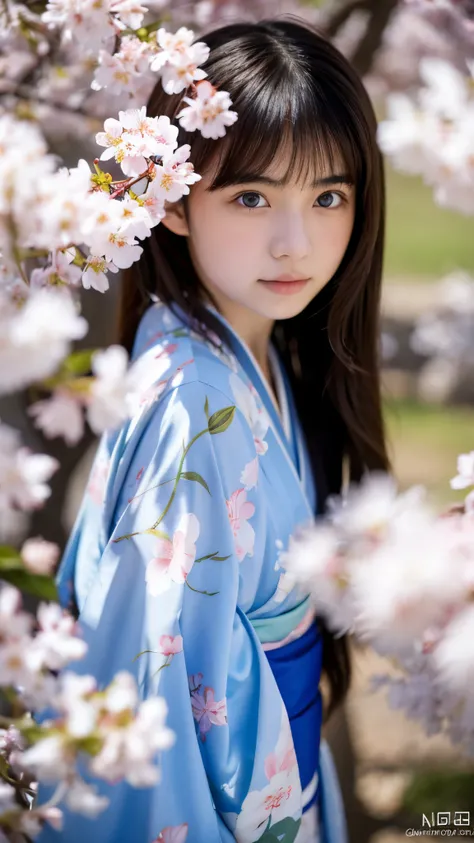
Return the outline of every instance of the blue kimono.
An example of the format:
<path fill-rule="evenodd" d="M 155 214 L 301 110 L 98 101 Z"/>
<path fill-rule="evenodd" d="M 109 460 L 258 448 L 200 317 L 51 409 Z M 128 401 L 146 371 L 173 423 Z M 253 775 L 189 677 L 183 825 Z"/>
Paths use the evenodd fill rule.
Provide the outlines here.
<path fill-rule="evenodd" d="M 89 653 L 71 668 L 78 673 L 94 674 L 100 686 L 108 684 L 120 669 L 135 675 L 142 699 L 159 694 L 168 704 L 167 726 L 175 732 L 175 745 L 160 754 L 161 782 L 151 787 L 135 788 L 123 781 L 113 785 L 86 776 L 111 803 L 94 821 L 64 809 L 64 829 L 59 833 L 46 826 L 37 839 L 43 843 L 61 839 L 70 843 L 229 843 L 235 839 L 241 843 L 347 843 L 344 814 L 336 773 L 327 744 L 320 740 L 322 710 L 319 686 L 322 650 L 320 631 L 308 595 L 285 570 L 279 558 L 298 525 L 312 522 L 316 500 L 309 459 L 285 372 L 273 345 L 269 356 L 279 398 L 277 406 L 255 357 L 222 316 L 212 309 L 231 333 L 231 348 L 221 343 L 217 349 L 188 327 L 184 313 L 156 302 L 143 315 L 131 357 L 145 363 L 147 381 L 140 411 L 119 429 L 102 435 L 82 504 L 57 576 L 62 605 L 74 595 Z"/>

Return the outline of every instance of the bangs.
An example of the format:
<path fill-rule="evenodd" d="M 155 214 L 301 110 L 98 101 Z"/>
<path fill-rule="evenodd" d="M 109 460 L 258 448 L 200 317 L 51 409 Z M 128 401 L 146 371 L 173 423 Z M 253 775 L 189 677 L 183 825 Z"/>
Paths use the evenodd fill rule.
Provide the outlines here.
<path fill-rule="evenodd" d="M 327 175 L 342 174 L 354 185 L 359 183 L 363 166 L 359 145 L 355 141 L 349 113 L 345 114 L 342 105 L 336 113 L 333 100 L 331 110 L 325 101 L 324 93 L 314 85 L 313 80 L 298 73 L 297 84 L 288 77 L 286 86 L 281 79 L 254 90 L 250 84 L 234 97 L 232 107 L 240 115 L 222 140 L 195 144 L 192 157 L 198 172 L 213 166 L 214 177 L 208 189 L 212 191 L 249 180 L 248 175 L 264 176 L 276 159 L 286 160 L 289 152 L 289 162 L 282 180 L 284 186 L 294 179 L 300 185 Z"/>

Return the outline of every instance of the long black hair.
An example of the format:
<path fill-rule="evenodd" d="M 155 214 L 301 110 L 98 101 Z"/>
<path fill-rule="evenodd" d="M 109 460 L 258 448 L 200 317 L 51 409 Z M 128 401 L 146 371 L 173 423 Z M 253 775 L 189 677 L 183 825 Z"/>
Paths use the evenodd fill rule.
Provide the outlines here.
<path fill-rule="evenodd" d="M 318 174 L 339 155 L 355 186 L 356 206 L 352 235 L 342 261 L 331 279 L 299 316 L 275 322 L 272 334 L 290 378 L 298 412 L 307 439 L 317 490 L 317 516 L 324 514 L 327 495 L 340 493 L 344 479 L 357 482 L 365 470 L 390 470 L 385 440 L 379 380 L 379 316 L 385 221 L 385 194 L 383 161 L 375 140 L 376 118 L 364 85 L 343 55 L 315 28 L 293 16 L 251 23 L 234 23 L 199 36 L 211 49 L 204 67 L 212 84 L 228 92 L 239 118 L 218 141 L 182 130 L 176 119 L 184 94 L 165 95 L 160 81 L 152 93 L 146 112 L 153 117 L 164 113 L 179 127 L 178 144 L 191 144 L 191 160 L 197 172 L 202 173 L 218 158 L 218 166 L 210 191 L 224 187 L 249 170 L 263 175 L 289 134 L 293 152 L 286 178 L 290 180 L 296 167 L 312 166 Z M 177 302 L 201 334 L 213 331 L 226 341 L 226 329 L 203 303 L 204 288 L 193 266 L 186 239 L 160 224 L 143 243 L 143 254 L 125 275 L 120 306 L 118 338 L 130 351 L 141 315 L 154 295 L 171 307 Z M 350 685 L 351 667 L 347 636 L 335 638 L 320 619 L 323 635 L 323 672 L 330 687 L 325 718 L 342 702 Z M 189 222 L 188 197 L 181 199 Z"/>

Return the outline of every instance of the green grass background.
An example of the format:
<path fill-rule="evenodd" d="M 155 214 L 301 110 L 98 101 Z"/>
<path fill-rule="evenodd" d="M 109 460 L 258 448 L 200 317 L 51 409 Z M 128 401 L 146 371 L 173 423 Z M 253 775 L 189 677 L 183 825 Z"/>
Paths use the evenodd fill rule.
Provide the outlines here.
<path fill-rule="evenodd" d="M 434 205 L 431 188 L 423 184 L 421 179 L 395 172 L 386 160 L 387 208 L 386 246 L 384 269 L 384 284 L 398 283 L 398 295 L 410 295 L 414 285 L 430 283 L 457 269 L 466 270 L 474 276 L 474 218 Z M 450 490 L 449 480 L 456 474 L 456 459 L 458 454 L 474 450 L 474 407 L 439 406 L 385 398 L 384 407 L 389 449 L 400 488 L 420 483 L 427 487 L 429 498 L 435 507 L 441 509 L 464 498 L 466 492 Z M 445 810 L 474 810 L 474 772 L 462 772 L 447 764 L 438 769 L 416 771 L 403 799 L 404 807 L 418 816 L 423 812 Z"/>
<path fill-rule="evenodd" d="M 474 277 L 474 218 L 441 208 L 434 203 L 431 188 L 423 184 L 421 179 L 395 172 L 386 159 L 387 209 L 386 248 L 384 270 L 384 284 L 405 282 L 399 294 L 410 296 L 411 285 L 439 280 L 444 274 L 457 269 L 468 270 Z M 426 485 L 435 502 L 442 504 L 461 499 L 463 495 L 450 489 L 448 480 L 456 474 L 456 457 L 459 453 L 474 450 L 474 407 L 436 406 L 405 401 L 395 401 L 386 399 L 385 412 L 390 449 L 396 473 L 403 488 L 419 482 Z"/>
<path fill-rule="evenodd" d="M 421 178 L 395 172 L 386 161 L 385 166 L 387 193 L 386 249 L 385 254 L 384 273 L 387 284 L 394 278 L 410 281 L 415 276 L 420 280 L 433 280 L 455 269 L 463 269 L 474 273 L 474 218 L 434 205 L 431 188 L 423 183 Z"/>

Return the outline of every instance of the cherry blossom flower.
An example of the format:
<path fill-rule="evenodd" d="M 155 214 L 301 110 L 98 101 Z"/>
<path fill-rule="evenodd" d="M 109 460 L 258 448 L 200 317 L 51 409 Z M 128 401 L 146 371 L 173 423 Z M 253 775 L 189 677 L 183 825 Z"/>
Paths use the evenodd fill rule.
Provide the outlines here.
<path fill-rule="evenodd" d="M 0 425 L 0 511 L 6 511 L 16 508 L 27 510 L 39 508 L 50 495 L 50 489 L 47 482 L 55 471 L 60 467 L 57 460 L 46 455 L 32 453 L 29 448 L 21 447 L 18 432 L 5 425 Z"/>
<path fill-rule="evenodd" d="M 255 505 L 246 499 L 246 490 L 242 488 L 232 493 L 231 498 L 226 503 L 228 515 L 234 538 L 235 550 L 238 559 L 240 563 L 246 555 L 252 556 L 254 551 L 255 532 L 252 526 L 248 523 L 248 519 L 252 517 L 255 512 Z"/>
<path fill-rule="evenodd" d="M 472 165 L 472 141 L 474 129 L 474 101 L 472 97 L 472 77 L 474 73 L 474 62 L 467 61 L 468 73 L 462 73 L 445 60 L 425 57 L 420 62 L 420 72 L 424 85 L 419 91 L 415 101 L 406 94 L 396 92 L 387 96 L 387 118 L 378 125 L 377 140 L 383 152 L 390 157 L 395 167 L 405 172 L 421 174 L 425 182 L 434 188 L 434 199 L 438 204 L 471 215 L 474 210 L 473 196 L 474 172 Z"/>
<path fill-rule="evenodd" d="M 51 670 L 60 670 L 67 665 L 70 661 L 82 659 L 87 651 L 87 645 L 78 635 L 78 626 L 73 617 L 66 612 L 57 604 L 48 604 L 41 602 L 36 613 L 39 626 L 39 631 L 34 639 L 30 654 L 31 664 L 35 664 L 37 668 L 46 667 Z"/>
<path fill-rule="evenodd" d="M 127 233 L 127 235 L 143 239 L 151 234 L 151 220 L 146 208 L 136 200 L 131 198 L 130 196 L 126 196 L 120 203 L 120 215 L 119 217 L 121 230 Z"/>
<path fill-rule="evenodd" d="M 146 73 L 149 63 L 149 46 L 134 36 L 124 36 L 121 40 L 119 51 L 112 54 L 105 50 L 100 50 L 98 54 L 98 65 L 95 71 L 91 88 L 96 91 L 106 88 L 110 94 L 121 94 L 125 92 L 133 95 L 143 83 L 143 77 Z"/>
<path fill-rule="evenodd" d="M 110 427 L 112 428 L 128 417 L 127 395 L 129 390 L 129 382 L 127 378 L 128 355 L 123 347 L 114 345 L 103 351 L 99 351 L 94 354 L 92 360 L 92 368 L 95 378 L 91 387 L 87 410 L 87 419 L 92 429 L 98 433 Z"/>
<path fill-rule="evenodd" d="M 144 107 L 119 112 L 119 120 L 107 119 L 96 140 L 103 146 L 102 160 L 115 159 L 129 178 L 116 183 L 95 164 L 95 173 L 82 159 L 75 168 L 58 168 L 38 129 L 30 122 L 0 116 L 0 338 L 0 390 L 4 392 L 33 384 L 53 389 L 50 399 L 36 402 L 28 411 L 47 436 L 63 435 L 70 445 L 82 436 L 85 416 L 96 433 L 146 409 L 166 385 L 172 344 L 158 359 L 140 359 L 129 368 L 125 350 L 115 346 L 92 357 L 93 376 L 69 377 L 67 365 L 60 367 L 73 341 L 86 335 L 87 321 L 79 315 L 78 286 L 103 292 L 109 288 L 108 273 L 130 266 L 142 254 L 140 243 L 163 218 L 165 201 L 178 201 L 200 177 L 189 161 L 190 145 L 177 149 L 178 128 L 166 116 L 148 117 Z M 166 704 L 157 698 L 140 703 L 134 678 L 120 673 L 109 688 L 99 692 L 93 678 L 62 671 L 72 661 L 81 659 L 87 650 L 73 618 L 55 604 L 39 606 L 34 629 L 33 618 L 21 610 L 20 592 L 6 585 L 0 591 L 0 645 L 1 683 L 18 689 L 23 705 L 37 709 L 56 707 L 59 717 L 47 720 L 45 734 L 30 748 L 23 739 L 8 748 L 12 767 L 49 782 L 67 780 L 66 805 L 94 818 L 108 802 L 76 774 L 76 764 L 91 736 L 97 749 L 88 770 L 111 781 L 123 778 L 136 787 L 154 784 L 159 778 L 156 753 L 171 746 L 175 735 L 165 727 Z M 152 72 L 159 71 L 165 91 L 180 91 L 207 75 L 197 64 L 207 59 L 210 49 L 203 43 L 192 44 L 193 33 L 183 28 L 173 36 L 160 29 L 154 44 L 123 32 L 141 27 L 146 9 L 138 0 L 48 0 L 37 34 L 39 51 L 49 48 L 43 26 L 61 29 L 61 47 L 84 57 L 84 66 L 66 73 L 60 83 L 47 73 L 39 83 L 40 94 L 48 86 L 73 109 L 83 103 L 83 80 L 95 52 L 99 55 L 92 89 L 129 94 L 131 103 L 153 84 Z M 50 493 L 47 481 L 59 464 L 22 446 L 17 432 L 0 424 L 0 510 L 41 507 Z M 158 593 L 171 582 L 184 583 L 195 561 L 199 522 L 192 512 L 182 517 L 171 541 L 162 543 L 147 570 L 148 585 Z M 49 576 L 58 561 L 58 547 L 39 537 L 28 539 L 20 550 L 23 563 L 33 573 Z M 34 838 L 45 820 L 60 830 L 62 814 L 54 805 L 45 804 L 18 817 L 17 829 Z M 225 700 L 214 702 L 212 689 L 205 688 L 199 719 L 202 733 L 225 720 Z M 101 503 L 108 472 L 108 457 L 98 461 L 88 487 L 93 499 Z M 159 640 L 160 653 L 170 660 L 183 649 L 182 636 L 163 636 Z M 187 835 L 186 825 L 164 828 L 158 838 L 169 843 L 182 843 Z M 130 191 L 143 174 L 149 186 L 138 196 Z M 50 259 L 30 272 L 29 262 L 35 253 Z M 168 376 L 179 383 L 185 363 Z M 9 789 L 0 796 L 2 808 L 9 804 Z"/>
<path fill-rule="evenodd" d="M 66 779 L 73 789 L 66 801 L 89 816 L 94 816 L 107 805 L 107 800 L 97 797 L 96 791 L 77 778 L 74 770 L 78 754 L 83 750 L 83 739 L 93 735 L 99 752 L 90 760 L 90 771 L 110 782 L 124 778 L 135 786 L 149 786 L 159 779 L 159 769 L 155 763 L 156 753 L 173 745 L 176 736 L 164 723 L 167 713 L 166 703 L 160 698 L 148 699 L 138 705 L 138 690 L 134 678 L 124 670 L 118 674 L 105 692 L 98 692 L 94 678 L 65 672 L 60 676 L 60 691 L 54 695 L 55 707 L 59 713 L 58 720 L 47 720 L 48 732 L 32 748 L 12 753 L 12 762 L 20 768 L 32 770 L 40 780 L 53 782 Z"/>
<path fill-rule="evenodd" d="M 85 289 L 94 289 L 102 293 L 106 292 L 109 288 L 109 283 L 106 272 L 116 273 L 119 271 L 117 266 L 104 258 L 96 255 L 90 254 L 83 269 L 82 280 L 82 284 Z"/>
<path fill-rule="evenodd" d="M 425 56 L 420 62 L 419 73 L 424 84 L 418 95 L 419 102 L 422 108 L 429 113 L 447 120 L 455 120 L 463 115 L 470 104 L 470 94 L 469 87 L 466 83 L 466 77 L 453 65 L 444 60 L 433 57 Z"/>
<path fill-rule="evenodd" d="M 178 119 L 181 126 L 187 131 L 200 131 L 203 137 L 215 139 L 222 137 L 226 134 L 226 127 L 234 124 L 238 117 L 237 112 L 229 110 L 232 100 L 227 92 L 217 90 L 209 81 L 200 81 L 196 87 L 196 98 L 191 98 L 186 96 L 182 99 L 189 105 L 178 113 Z"/>
<path fill-rule="evenodd" d="M 18 276 L 18 272 L 14 268 L 10 268 L 3 264 L 0 252 L 0 302 L 3 302 L 3 307 L 7 308 L 10 304 L 19 309 L 24 303 L 30 294 L 30 286 L 26 284 L 24 280 Z"/>
<path fill-rule="evenodd" d="M 142 5 L 136 0 L 109 0 L 109 11 L 117 15 L 116 23 L 121 28 L 127 28 L 135 30 L 140 28 L 142 24 L 144 15 L 149 9 Z"/>
<path fill-rule="evenodd" d="M 20 750 L 24 748 L 24 739 L 19 730 L 15 726 L 11 725 L 6 729 L 0 729 L 0 753 L 7 758 L 12 751 L 18 749 Z"/>
<path fill-rule="evenodd" d="M 41 289 L 32 291 L 21 310 L 17 310 L 0 297 L 0 326 L 2 330 L 0 337 L 0 392 L 6 392 L 12 389 L 19 389 L 34 381 L 39 380 L 53 374 L 59 364 L 69 352 L 71 340 L 82 338 L 89 328 L 85 319 L 78 314 L 76 306 L 70 296 L 52 289 Z"/>
<path fill-rule="evenodd" d="M 88 817 L 94 819 L 104 810 L 108 807 L 109 802 L 108 798 L 97 794 L 95 787 L 76 777 L 68 789 L 66 794 L 65 801 L 70 810 L 76 813 L 79 813 Z"/>
<path fill-rule="evenodd" d="M 129 109 L 124 112 L 119 112 L 119 118 L 125 133 L 136 139 L 149 155 L 160 155 L 171 149 L 175 149 L 177 145 L 178 129 L 172 125 L 169 117 L 165 115 L 157 117 L 150 117 L 146 115 L 146 106 L 139 109 Z"/>
<path fill-rule="evenodd" d="M 104 251 L 106 260 L 114 263 L 118 268 L 122 269 L 130 267 L 134 262 L 138 260 L 143 251 L 142 247 L 137 244 L 134 237 L 123 233 L 111 233 L 105 246 Z"/>
<path fill-rule="evenodd" d="M 167 539 L 158 539 L 157 544 L 157 554 L 148 564 L 146 570 L 146 579 L 148 592 L 153 596 L 161 594 L 169 588 L 172 582 L 181 584 L 185 582 L 194 564 L 196 553 L 196 542 L 200 532 L 200 525 L 195 513 L 186 513 L 181 518 L 171 541 Z"/>
<path fill-rule="evenodd" d="M 94 732 L 97 726 L 100 712 L 100 706 L 94 695 L 97 690 L 95 678 L 88 675 L 78 675 L 70 671 L 66 671 L 61 675 L 60 690 L 56 696 L 55 704 L 64 715 L 64 724 L 68 734 L 75 738 L 84 738 Z"/>
<path fill-rule="evenodd" d="M 194 172 L 192 164 L 187 161 L 190 153 L 190 144 L 185 144 L 172 153 L 163 154 L 162 163 L 155 166 L 155 177 L 149 186 L 145 195 L 148 197 L 153 196 L 161 201 L 176 202 L 184 195 L 188 195 L 190 191 L 189 186 L 200 180 L 201 176 Z"/>
<path fill-rule="evenodd" d="M 119 112 L 119 119 L 109 118 L 104 123 L 105 132 L 99 132 L 96 136 L 96 142 L 101 146 L 106 147 L 100 156 L 101 160 L 107 160 L 113 157 L 120 165 L 126 176 L 138 176 L 147 169 L 147 158 L 152 155 L 159 156 L 174 151 L 177 143 L 178 127 L 172 126 L 168 116 L 152 117 L 146 117 L 146 106 L 140 109 L 131 109 Z"/>
<path fill-rule="evenodd" d="M 26 639 L 5 641 L 0 648 L 0 685 L 5 687 L 12 686 L 24 686 L 29 687 L 31 676 L 31 669 L 29 659 L 25 647 Z"/>
<path fill-rule="evenodd" d="M 376 638 L 382 642 L 387 635 L 393 650 L 413 646 L 413 640 L 420 637 L 425 629 L 442 621 L 447 609 L 461 601 L 465 590 L 460 568 L 456 573 L 456 556 L 448 567 L 446 556 L 448 538 L 443 536 L 443 532 L 449 533 L 452 526 L 434 522 L 428 530 L 423 522 L 417 527 L 415 520 L 409 530 L 400 530 L 370 555 L 366 564 L 352 566 L 351 575 L 352 593 L 357 612 L 356 627 L 361 637 Z M 431 564 L 424 564 L 428 558 Z"/>
<path fill-rule="evenodd" d="M 91 249 L 93 254 L 103 256 L 109 236 L 113 233 L 119 231 L 121 224 L 121 216 L 120 202 L 110 198 L 102 193 L 92 193 L 88 198 L 88 214 L 87 218 L 84 222 L 82 232 L 84 240 Z"/>
<path fill-rule="evenodd" d="M 474 485 L 474 450 L 469 453 L 458 455 L 457 464 L 457 468 L 458 474 L 450 481 L 451 489 L 463 489 Z"/>
<path fill-rule="evenodd" d="M 79 398 L 65 389 L 57 388 L 49 399 L 39 400 L 28 408 L 28 412 L 35 420 L 35 426 L 42 430 L 48 438 L 62 436 L 68 445 L 75 445 L 82 437 L 84 433 L 84 418 Z"/>
<path fill-rule="evenodd" d="M 34 198 L 34 213 L 30 215 L 29 233 L 27 239 L 30 245 L 51 250 L 67 248 L 70 243 L 80 243 L 82 231 L 87 205 L 87 198 L 91 187 L 89 166 L 83 160 L 73 169 L 62 168 L 53 174 L 44 175 L 36 180 L 37 188 Z M 26 230 L 24 235 L 26 240 Z"/>
<path fill-rule="evenodd" d="M 346 560 L 340 549 L 340 543 L 338 537 L 328 524 L 320 524 L 318 530 L 305 529 L 300 531 L 298 535 L 290 537 L 287 551 L 281 550 L 279 560 L 294 574 L 297 582 L 318 593 L 318 610 L 325 618 L 328 625 L 334 633 L 353 629 L 354 617 L 354 609 L 350 593 L 347 587 Z"/>
<path fill-rule="evenodd" d="M 344 496 L 331 498 L 328 503 L 330 519 L 334 525 L 341 528 L 349 537 L 362 533 L 376 537 L 387 529 L 389 524 L 395 513 L 397 498 L 397 489 L 395 481 L 391 475 L 381 472 L 372 472 L 357 490 L 353 487 Z"/>
<path fill-rule="evenodd" d="M 166 215 L 165 204 L 165 200 L 160 196 L 153 192 L 152 186 L 154 182 L 151 182 L 146 192 L 141 195 L 140 200 L 148 213 L 151 221 L 154 225 L 158 224 Z"/>
<path fill-rule="evenodd" d="M 160 770 L 153 761 L 157 751 L 169 749 L 175 741 L 175 734 L 163 724 L 168 711 L 165 701 L 160 698 L 149 698 L 141 703 L 135 716 L 130 718 L 130 722 L 123 726 L 112 726 L 105 732 L 103 748 L 92 760 L 90 765 L 92 773 L 112 782 L 123 778 L 135 787 L 150 786 L 159 780 Z"/>
<path fill-rule="evenodd" d="M 15 753 L 14 759 L 15 763 L 24 768 L 32 771 L 43 782 L 55 782 L 61 779 L 71 777 L 74 769 L 75 754 L 68 745 L 66 736 L 58 733 L 45 736 L 29 748 L 20 753 Z"/>
<path fill-rule="evenodd" d="M 16 588 L 7 584 L 3 584 L 0 590 L 0 638 L 7 640 L 21 640 L 30 633 L 33 625 L 33 620 L 32 616 L 21 610 L 22 599 L 21 592 Z"/>
<path fill-rule="evenodd" d="M 136 242 L 131 223 L 136 221 L 141 226 L 144 232 L 151 232 L 146 223 L 147 216 L 146 211 L 137 205 L 129 205 L 127 210 L 122 209 L 120 201 L 95 193 L 89 199 L 90 214 L 83 227 L 83 234 L 85 241 L 91 250 L 92 256 L 86 264 L 85 270 L 98 270 L 98 279 L 109 263 L 115 267 L 112 271 L 130 266 L 140 256 L 142 249 Z M 97 257 L 103 258 L 105 262 L 96 262 Z M 88 277 L 91 284 L 92 278 L 90 273 Z"/>
<path fill-rule="evenodd" d="M 11 235 L 8 225 L 8 219 L 14 218 L 18 239 L 27 238 L 30 234 L 32 226 L 39 221 L 34 203 L 38 198 L 38 183 L 52 176 L 55 166 L 53 157 L 47 154 L 46 144 L 38 128 L 29 121 L 16 120 L 9 114 L 0 115 L 0 147 L 2 151 L 0 158 L 0 244 L 5 261 L 11 254 Z M 24 179 L 25 168 L 35 171 L 35 179 Z"/>
<path fill-rule="evenodd" d="M 99 2 L 95 0 L 48 0 L 46 10 L 42 15 L 42 20 L 52 27 L 62 27 L 65 40 L 73 39 L 79 44 L 86 44 L 88 50 L 97 49 L 101 43 L 114 35 L 114 28 L 106 0 Z"/>
<path fill-rule="evenodd" d="M 167 94 L 176 94 L 184 90 L 194 82 L 204 79 L 208 74 L 198 66 L 206 61 L 209 55 L 210 49 L 204 42 L 197 42 L 193 44 L 194 33 L 185 27 L 180 27 L 176 33 L 168 33 L 163 27 L 158 30 L 156 36 L 158 47 L 161 48 L 150 64 L 151 71 L 161 71 L 161 76 L 163 88 Z"/>
<path fill-rule="evenodd" d="M 80 267 L 72 263 L 75 257 L 74 250 L 69 249 L 64 251 L 57 251 L 53 253 L 52 260 L 50 265 L 41 269 L 36 268 L 32 271 L 30 281 L 31 287 L 35 288 L 62 284 L 74 287 L 80 283 L 82 273 Z"/>
<path fill-rule="evenodd" d="M 36 836 L 39 834 L 45 822 L 49 823 L 56 831 L 62 831 L 63 815 L 60 809 L 47 803 L 43 806 L 39 806 L 23 812 L 20 814 L 19 825 L 19 830 L 31 837 Z"/>
<path fill-rule="evenodd" d="M 104 699 L 104 706 L 106 710 L 115 714 L 122 712 L 128 709 L 132 709 L 138 704 L 138 696 L 136 684 L 132 675 L 125 671 L 121 671 L 115 676 L 113 681 L 107 690 Z"/>
<path fill-rule="evenodd" d="M 54 543 L 46 541 L 41 537 L 28 539 L 23 545 L 21 549 L 21 554 L 22 560 L 28 570 L 34 573 L 47 576 L 51 575 L 55 569 L 59 558 L 60 550 L 59 546 Z"/>
<path fill-rule="evenodd" d="M 436 667 L 445 683 L 451 688 L 461 692 L 465 695 L 470 695 L 474 676 L 474 662 L 471 649 L 469 645 L 474 631 L 474 609 L 470 606 L 455 616 L 446 629 L 441 641 L 434 649 L 433 658 Z"/>

